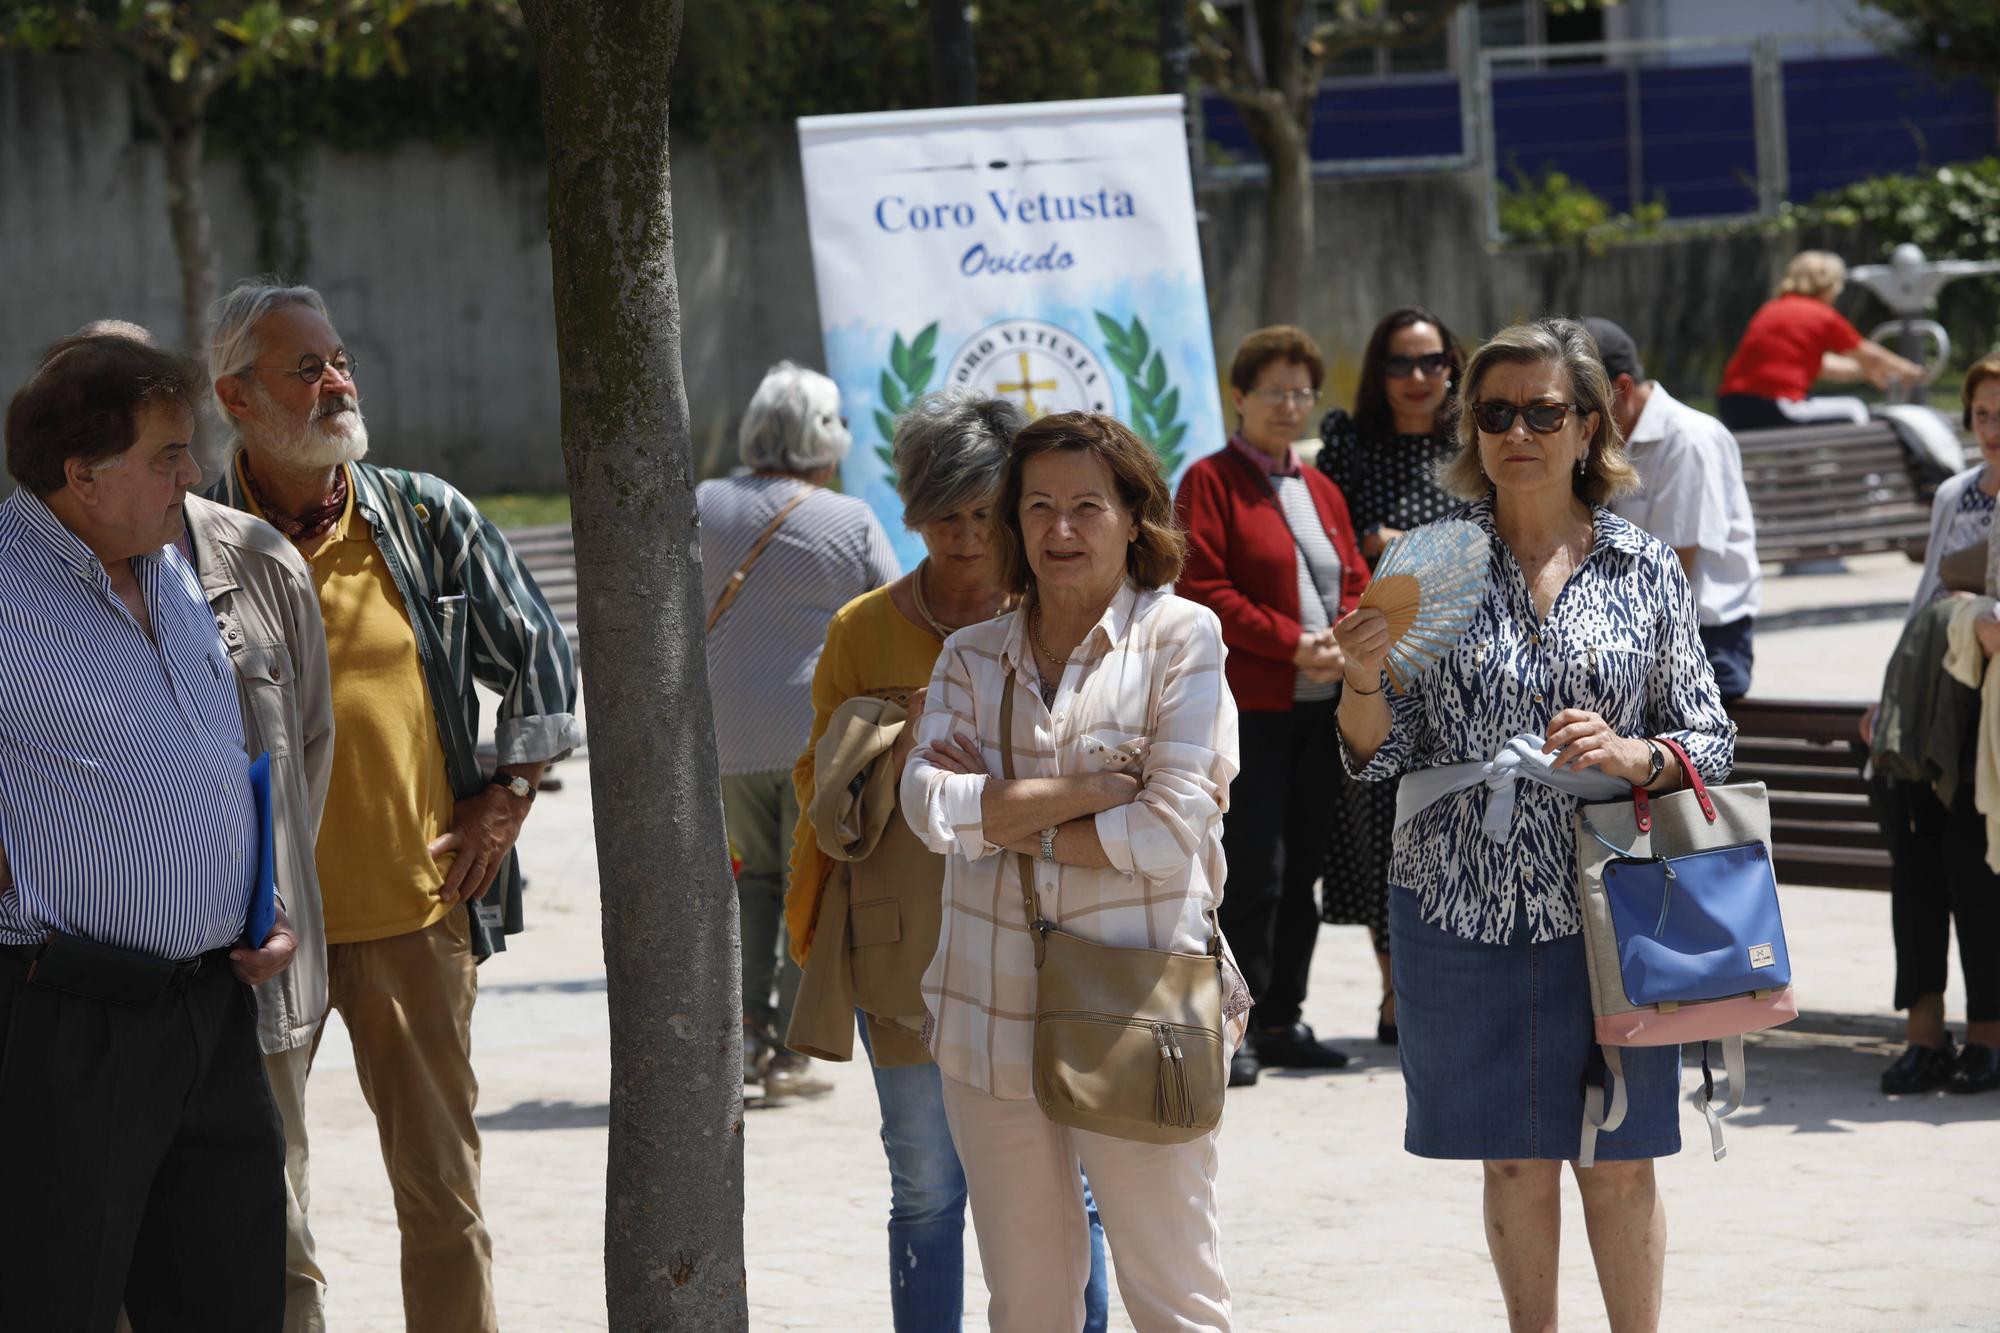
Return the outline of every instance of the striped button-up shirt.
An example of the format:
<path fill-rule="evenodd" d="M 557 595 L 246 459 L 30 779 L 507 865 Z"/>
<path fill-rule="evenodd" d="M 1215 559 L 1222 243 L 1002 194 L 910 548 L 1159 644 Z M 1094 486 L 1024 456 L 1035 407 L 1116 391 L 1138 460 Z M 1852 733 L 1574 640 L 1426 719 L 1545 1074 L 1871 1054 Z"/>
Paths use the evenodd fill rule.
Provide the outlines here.
<path fill-rule="evenodd" d="M 991 774 L 1002 772 L 998 721 L 1009 670 L 1014 670 L 1013 751 L 1016 778 L 1129 771 L 1144 784 L 1136 801 L 1094 816 L 1111 870 L 1035 863 L 1037 901 L 1042 916 L 1083 939 L 1114 946 L 1205 952 L 1223 891 L 1222 818 L 1238 763 L 1236 707 L 1223 675 L 1222 629 L 1213 611 L 1163 590 L 1141 591 L 1129 581 L 1072 655 L 1049 708 L 1043 705 L 1023 617 L 1013 613 L 963 629 L 949 638 L 934 670 L 917 737 L 926 745 L 955 733 L 976 736 Z M 947 858 L 940 943 L 922 982 L 933 1054 L 944 1074 L 1004 1099 L 1030 1098 L 1036 968 L 1017 872 L 1018 858 L 985 840 L 981 811 L 986 775 L 958 775 L 931 765 L 918 751 L 908 763 L 900 790 L 902 811 L 923 842 Z M 1250 999 L 1232 960 L 1225 962 L 1229 1042 L 1239 1041 Z"/>
<path fill-rule="evenodd" d="M 788 514 L 706 642 L 720 772 L 725 775 L 790 770 L 806 744 L 813 717 L 810 687 L 832 615 L 853 599 L 900 576 L 898 563 L 880 522 L 864 502 L 790 477 L 743 475 L 707 481 L 697 487 L 705 605 L 712 607 L 779 509 L 805 490 L 805 499 Z"/>
<path fill-rule="evenodd" d="M 0 942 L 36 943 L 52 928 L 165 958 L 182 959 L 233 943 L 242 935 L 259 839 L 232 667 L 194 571 L 173 546 L 131 561 L 152 622 L 150 637 L 119 599 L 101 562 L 38 498 L 22 488 L 0 504 L 0 831 L 14 883 L 0 897 Z"/>

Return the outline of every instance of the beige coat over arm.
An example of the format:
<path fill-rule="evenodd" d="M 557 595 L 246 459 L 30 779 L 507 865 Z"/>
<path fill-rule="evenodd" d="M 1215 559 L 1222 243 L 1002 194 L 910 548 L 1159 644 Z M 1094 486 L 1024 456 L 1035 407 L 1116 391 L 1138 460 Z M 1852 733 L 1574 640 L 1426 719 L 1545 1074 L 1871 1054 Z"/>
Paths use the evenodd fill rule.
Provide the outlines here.
<path fill-rule="evenodd" d="M 270 753 L 276 887 L 297 932 L 298 948 L 290 966 L 258 988 L 258 1037 L 263 1053 L 273 1055 L 308 1042 L 327 1010 L 327 954 L 314 851 L 333 760 L 333 712 L 325 631 L 313 583 L 304 560 L 280 533 L 252 515 L 190 495 L 185 501 L 189 535 L 202 585 L 236 672 L 246 748 L 251 756 Z"/>

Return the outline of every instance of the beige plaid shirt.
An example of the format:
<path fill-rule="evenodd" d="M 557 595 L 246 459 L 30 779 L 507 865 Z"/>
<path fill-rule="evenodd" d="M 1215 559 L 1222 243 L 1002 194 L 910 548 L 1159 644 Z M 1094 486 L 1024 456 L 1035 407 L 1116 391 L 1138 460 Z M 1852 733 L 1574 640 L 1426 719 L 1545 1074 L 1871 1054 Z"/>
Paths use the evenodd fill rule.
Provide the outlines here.
<path fill-rule="evenodd" d="M 936 664 L 917 736 L 922 745 L 956 733 L 977 736 L 991 774 L 1002 773 L 998 718 L 1009 669 L 1015 670 L 1013 767 L 1018 778 L 1130 770 L 1145 784 L 1134 803 L 1096 815 L 1096 830 L 1113 870 L 1034 863 L 1041 915 L 1083 939 L 1114 946 L 1205 952 L 1223 886 L 1222 817 L 1238 763 L 1236 707 L 1223 676 L 1224 650 L 1219 622 L 1211 610 L 1162 590 L 1142 591 L 1128 581 L 1072 656 L 1050 708 L 1043 705 L 1024 618 L 1012 613 L 954 633 Z M 931 850 L 948 856 L 938 948 L 923 979 L 932 1052 L 944 1074 L 1003 1099 L 1029 1099 L 1037 977 L 1014 856 L 985 840 L 981 809 L 986 775 L 958 775 L 933 766 L 917 752 L 907 766 L 899 793 L 906 819 Z M 1232 958 L 1225 961 L 1226 1025 L 1231 1045 L 1240 1040 L 1249 998 Z"/>

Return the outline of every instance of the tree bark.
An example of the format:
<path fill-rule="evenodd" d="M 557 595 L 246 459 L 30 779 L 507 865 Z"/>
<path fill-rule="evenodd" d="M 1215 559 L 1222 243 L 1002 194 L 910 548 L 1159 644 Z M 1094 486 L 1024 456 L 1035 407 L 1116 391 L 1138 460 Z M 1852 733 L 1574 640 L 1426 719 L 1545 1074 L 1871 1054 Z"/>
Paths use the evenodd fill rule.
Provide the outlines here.
<path fill-rule="evenodd" d="M 1281 91 L 1267 90 L 1248 97 L 1238 95 L 1232 99 L 1268 168 L 1266 208 L 1264 279 L 1258 308 L 1263 325 L 1297 323 L 1303 309 L 1303 288 L 1315 223 L 1308 129 L 1292 111 L 1292 103 Z"/>
<path fill-rule="evenodd" d="M 206 340 L 208 312 L 216 296 L 218 280 L 203 178 L 205 131 L 203 96 L 195 90 L 172 82 L 155 72 L 145 71 L 132 81 L 142 116 L 161 140 L 165 156 L 168 215 L 181 279 L 181 336 L 186 350 L 199 354 Z"/>
<path fill-rule="evenodd" d="M 523 0 L 540 58 L 565 459 L 575 525 L 582 660 L 592 734 L 591 759 L 611 1034 L 611 1103 L 605 1225 L 606 1304 L 611 1329 L 745 1329 L 748 1320 L 743 1240 L 743 1128 L 737 912 L 723 825 L 705 654 L 693 456 L 680 352 L 680 314 L 672 242 L 668 105 L 682 16 L 681 0 Z"/>
<path fill-rule="evenodd" d="M 969 0 L 931 0 L 931 52 L 934 106 L 970 106 L 977 104 L 977 76 L 972 9 Z"/>

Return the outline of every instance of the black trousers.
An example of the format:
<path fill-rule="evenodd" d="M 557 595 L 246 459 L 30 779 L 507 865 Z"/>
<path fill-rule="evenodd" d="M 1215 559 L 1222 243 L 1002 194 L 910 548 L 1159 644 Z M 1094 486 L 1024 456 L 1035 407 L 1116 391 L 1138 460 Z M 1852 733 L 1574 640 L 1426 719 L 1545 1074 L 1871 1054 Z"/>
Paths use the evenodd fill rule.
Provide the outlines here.
<path fill-rule="evenodd" d="M 254 993 L 214 958 L 186 985 L 172 986 L 148 1009 L 66 995 L 27 983 L 28 962 L 0 956 L 0 1144 L 6 1144 L 5 1191 L 0 1218 L 0 1324 L 39 1333 L 111 1333 L 122 1301 L 135 1333 L 199 1329 L 207 1333 L 274 1333 L 283 1323 L 285 1226 L 284 1142 L 256 1038 Z"/>
<path fill-rule="evenodd" d="M 1232 785 L 1222 836 L 1228 874 L 1219 919 L 1255 1001 L 1249 1018 L 1253 1028 L 1280 1028 L 1299 1021 L 1320 921 L 1314 891 L 1336 815 L 1340 762 L 1334 700 L 1297 703 L 1289 710 L 1243 710 L 1239 715 L 1240 771 Z"/>
<path fill-rule="evenodd" d="M 1877 778 L 1870 789 L 1893 860 L 1891 890 L 1892 925 L 1897 965 L 1893 1006 L 1907 1010 L 1916 999 L 1946 990 L 1949 938 L 1955 923 L 1967 1002 L 1967 1019 L 1973 1022 L 2000 1021 L 2000 878 L 1987 868 L 1985 819 L 1974 806 L 1970 782 L 1962 783 L 1955 804 L 1948 811 L 1928 784 Z"/>

